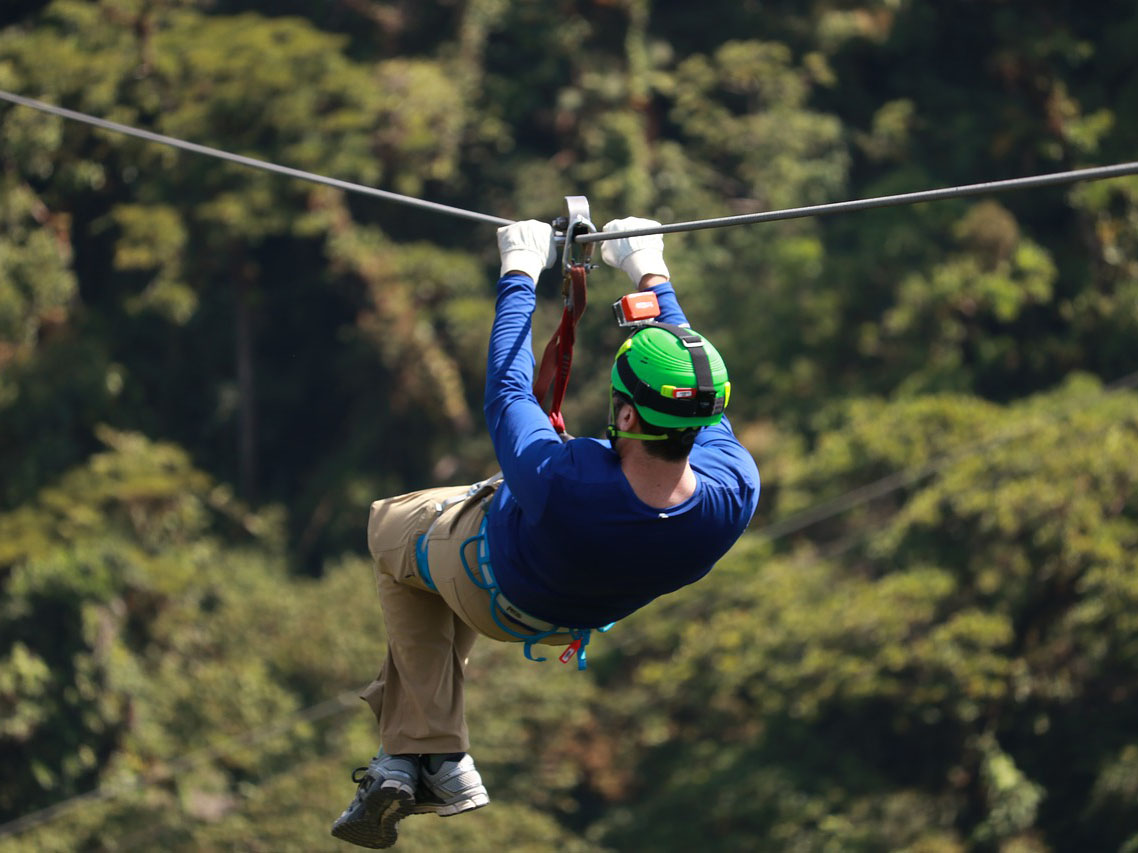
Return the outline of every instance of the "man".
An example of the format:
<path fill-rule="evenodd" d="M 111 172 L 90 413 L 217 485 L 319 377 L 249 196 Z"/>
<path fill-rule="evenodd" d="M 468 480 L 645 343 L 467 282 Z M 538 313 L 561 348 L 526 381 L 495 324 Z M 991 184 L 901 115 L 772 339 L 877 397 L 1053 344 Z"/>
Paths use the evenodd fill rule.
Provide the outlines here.
<path fill-rule="evenodd" d="M 531 325 L 537 277 L 556 257 L 551 226 L 530 220 L 498 229 L 501 268 L 495 318 L 490 336 L 484 408 L 503 478 L 471 487 L 431 489 L 373 503 L 367 532 L 388 636 L 388 653 L 381 673 L 363 694 L 379 721 L 383 747 L 367 768 L 356 770 L 357 796 L 333 825 L 332 835 L 366 847 L 388 847 L 396 841 L 396 823 L 410 813 L 453 815 L 488 805 L 489 797 L 470 756 L 463 702 L 463 672 L 477 634 L 500 640 L 563 645 L 705 575 L 743 532 L 755 511 L 759 492 L 758 470 L 722 415 L 730 394 L 726 368 L 714 346 L 689 329 L 668 278 L 661 236 L 618 238 L 602 243 L 603 261 L 624 271 L 640 290 L 654 290 L 661 307 L 659 322 L 633 332 L 613 362 L 609 439 L 578 438 L 563 442 L 534 397 Z M 629 230 L 659 223 L 631 218 L 609 222 L 605 231 Z"/>

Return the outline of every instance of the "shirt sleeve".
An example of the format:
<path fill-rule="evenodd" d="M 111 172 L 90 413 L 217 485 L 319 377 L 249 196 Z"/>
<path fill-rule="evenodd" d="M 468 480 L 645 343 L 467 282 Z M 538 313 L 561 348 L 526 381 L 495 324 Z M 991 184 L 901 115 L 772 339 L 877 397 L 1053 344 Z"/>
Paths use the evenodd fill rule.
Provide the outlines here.
<path fill-rule="evenodd" d="M 535 364 L 532 348 L 532 315 L 535 305 L 535 283 L 528 275 L 513 273 L 499 278 L 496 311 L 489 342 L 484 403 L 484 412 L 495 452 L 506 482 L 526 516 L 537 518 L 543 513 L 549 493 L 549 478 L 541 475 L 564 445 L 532 392 Z"/>
<path fill-rule="evenodd" d="M 686 327 L 690 325 L 680 306 L 674 287 L 670 282 L 664 282 L 648 289 L 656 294 L 661 312 L 658 321 Z"/>

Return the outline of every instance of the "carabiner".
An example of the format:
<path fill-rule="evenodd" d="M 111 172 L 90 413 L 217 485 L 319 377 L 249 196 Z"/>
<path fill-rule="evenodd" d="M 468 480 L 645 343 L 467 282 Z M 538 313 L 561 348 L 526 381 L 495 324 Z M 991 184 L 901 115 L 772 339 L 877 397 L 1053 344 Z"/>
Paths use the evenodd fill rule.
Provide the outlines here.
<path fill-rule="evenodd" d="M 568 215 L 554 220 L 552 224 L 555 232 L 555 242 L 562 247 L 562 270 L 566 275 L 573 266 L 582 266 L 588 269 L 593 268 L 591 262 L 594 246 L 592 242 L 581 244 L 576 243 L 576 237 L 584 233 L 595 233 L 597 229 L 590 219 L 589 202 L 585 196 L 566 196 Z"/>

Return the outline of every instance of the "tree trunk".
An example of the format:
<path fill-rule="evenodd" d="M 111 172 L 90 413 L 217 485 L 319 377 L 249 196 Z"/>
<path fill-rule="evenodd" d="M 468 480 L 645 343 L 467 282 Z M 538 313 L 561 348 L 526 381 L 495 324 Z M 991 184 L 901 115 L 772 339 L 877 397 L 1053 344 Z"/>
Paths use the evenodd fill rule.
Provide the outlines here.
<path fill-rule="evenodd" d="M 238 290 L 236 307 L 235 352 L 239 404 L 238 415 L 238 438 L 239 484 L 242 496 L 246 501 L 255 502 L 257 485 L 257 434 L 255 388 L 253 305 L 252 285 L 247 274 L 240 272 L 236 278 Z"/>

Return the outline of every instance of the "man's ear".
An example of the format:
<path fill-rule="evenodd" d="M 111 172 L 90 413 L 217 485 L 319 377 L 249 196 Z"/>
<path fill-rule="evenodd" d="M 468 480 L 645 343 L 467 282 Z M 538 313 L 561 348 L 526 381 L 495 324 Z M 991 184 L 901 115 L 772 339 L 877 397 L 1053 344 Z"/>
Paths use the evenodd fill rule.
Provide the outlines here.
<path fill-rule="evenodd" d="M 617 427 L 622 431 L 628 432 L 637 431 L 640 427 L 640 423 L 637 411 L 633 405 L 625 404 L 617 415 Z"/>

